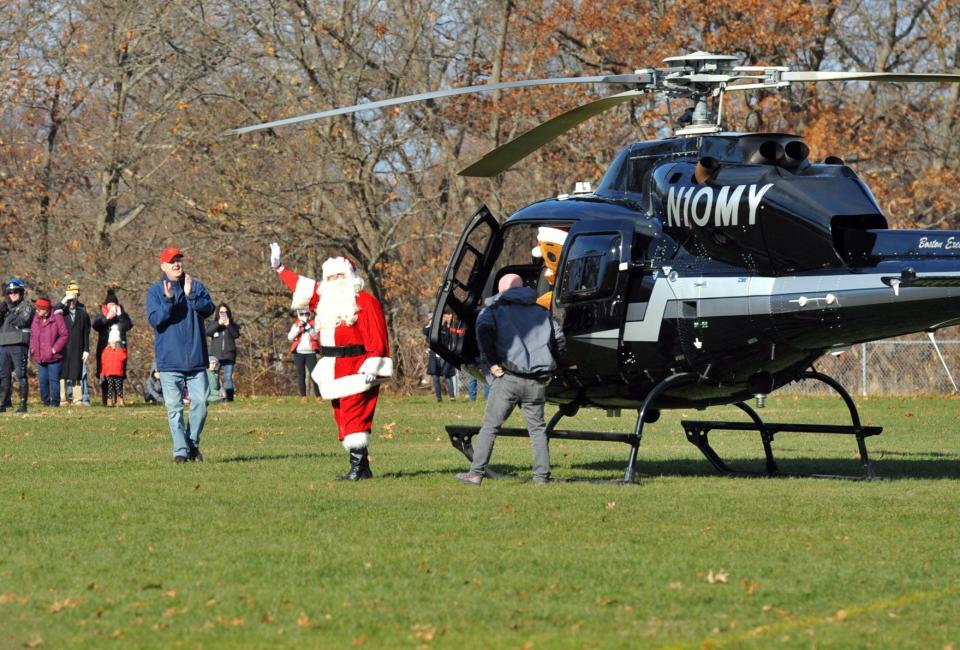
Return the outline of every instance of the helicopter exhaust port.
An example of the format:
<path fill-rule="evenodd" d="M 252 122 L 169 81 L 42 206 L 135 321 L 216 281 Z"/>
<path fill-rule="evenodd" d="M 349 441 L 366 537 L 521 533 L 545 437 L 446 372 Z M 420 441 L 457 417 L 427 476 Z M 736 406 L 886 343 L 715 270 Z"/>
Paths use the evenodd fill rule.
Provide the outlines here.
<path fill-rule="evenodd" d="M 785 155 L 784 148 L 779 142 L 772 140 L 768 140 L 761 143 L 759 147 L 749 155 L 747 162 L 750 164 L 757 164 L 780 165 L 783 160 Z"/>
<path fill-rule="evenodd" d="M 803 142 L 799 140 L 794 140 L 787 143 L 784 147 L 784 157 L 782 165 L 788 169 L 794 169 L 802 165 L 808 158 L 810 151 L 808 146 Z"/>

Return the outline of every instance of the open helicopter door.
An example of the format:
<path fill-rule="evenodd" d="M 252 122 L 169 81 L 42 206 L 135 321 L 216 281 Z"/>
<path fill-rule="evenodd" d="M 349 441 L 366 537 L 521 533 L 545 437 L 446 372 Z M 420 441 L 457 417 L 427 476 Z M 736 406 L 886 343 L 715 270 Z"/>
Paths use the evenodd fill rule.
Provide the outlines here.
<path fill-rule="evenodd" d="M 589 378 L 618 377 L 620 373 L 619 350 L 625 320 L 631 268 L 631 253 L 634 234 L 634 222 L 624 219 L 588 219 L 573 225 L 566 240 L 558 271 L 554 296 L 554 313 L 562 323 L 566 341 L 566 357 L 577 366 L 580 377 Z"/>
<path fill-rule="evenodd" d="M 500 252 L 501 244 L 500 225 L 486 206 L 482 206 L 467 225 L 444 273 L 428 333 L 429 346 L 438 355 L 458 367 L 478 362 L 479 354 L 475 334 L 475 321 L 482 304 L 482 293 L 491 270 Z"/>

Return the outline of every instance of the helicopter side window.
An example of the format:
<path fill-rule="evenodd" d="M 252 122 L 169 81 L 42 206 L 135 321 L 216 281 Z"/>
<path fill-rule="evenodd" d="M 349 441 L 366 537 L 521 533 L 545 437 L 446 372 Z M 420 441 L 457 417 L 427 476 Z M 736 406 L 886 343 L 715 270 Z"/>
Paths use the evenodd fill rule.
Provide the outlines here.
<path fill-rule="evenodd" d="M 615 287 L 621 247 L 621 238 L 619 234 L 591 234 L 579 236 L 569 243 L 570 249 L 566 259 L 560 291 L 562 300 L 567 301 L 587 300 L 605 298 L 612 294 Z"/>
<path fill-rule="evenodd" d="M 467 291 L 473 277 L 480 271 L 483 253 L 486 249 L 491 235 L 489 228 L 479 227 L 469 235 L 463 252 L 455 267 L 455 282 L 453 290 L 454 297 L 461 302 L 465 301 L 467 297 Z"/>

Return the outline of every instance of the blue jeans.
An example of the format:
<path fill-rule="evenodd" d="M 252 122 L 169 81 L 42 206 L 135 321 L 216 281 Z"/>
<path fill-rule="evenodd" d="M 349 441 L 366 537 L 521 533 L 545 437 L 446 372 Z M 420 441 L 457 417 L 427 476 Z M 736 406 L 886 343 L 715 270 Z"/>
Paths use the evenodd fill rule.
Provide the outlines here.
<path fill-rule="evenodd" d="M 234 362 L 222 362 L 221 366 L 223 370 L 223 384 L 222 386 L 224 390 L 234 390 L 233 376 L 234 370 Z"/>
<path fill-rule="evenodd" d="M 90 404 L 90 397 L 87 364 L 83 362 L 82 369 L 82 373 L 80 381 L 82 392 L 82 402 L 85 406 Z M 67 393 L 65 396 L 67 402 L 72 401 L 72 386 L 74 382 L 71 380 L 66 380 L 66 387 Z"/>
<path fill-rule="evenodd" d="M 60 380 L 62 365 L 62 361 L 40 363 L 37 370 L 40 396 L 44 406 L 49 406 L 58 407 L 60 404 Z"/>
<path fill-rule="evenodd" d="M 436 375 L 432 375 L 433 383 L 436 399 L 438 402 L 442 401 L 441 384 L 441 377 Z M 451 400 L 455 400 L 455 391 L 453 377 L 443 378 L 446 386 L 447 393 Z"/>
<path fill-rule="evenodd" d="M 470 401 L 476 401 L 478 394 L 478 386 L 479 382 L 477 378 L 470 376 L 468 383 L 468 396 Z M 485 401 L 489 399 L 490 389 L 490 385 L 485 382 L 483 384 L 483 392 Z"/>
<path fill-rule="evenodd" d="M 174 457 L 181 456 L 188 458 L 192 452 L 199 451 L 200 439 L 207 413 L 207 399 L 210 393 L 205 369 L 190 372 L 164 371 L 159 372 L 164 401 L 167 410 L 169 427 L 172 435 L 173 447 L 172 452 Z M 189 391 L 190 401 L 188 419 L 185 427 L 183 416 L 184 405 L 183 396 L 185 389 Z"/>

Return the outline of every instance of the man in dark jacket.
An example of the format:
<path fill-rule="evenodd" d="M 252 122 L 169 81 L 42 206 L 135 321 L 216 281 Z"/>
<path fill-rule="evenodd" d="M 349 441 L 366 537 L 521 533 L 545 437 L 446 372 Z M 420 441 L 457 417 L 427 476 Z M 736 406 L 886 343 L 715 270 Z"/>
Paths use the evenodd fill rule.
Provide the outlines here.
<path fill-rule="evenodd" d="M 27 364 L 30 336 L 30 329 L 34 314 L 34 308 L 24 300 L 25 286 L 22 280 L 13 277 L 4 286 L 6 300 L 0 302 L 0 412 L 5 411 L 7 406 L 11 406 L 12 382 L 12 373 L 15 372 L 18 380 L 20 401 L 16 412 L 27 412 L 28 385 L 27 380 Z"/>
<path fill-rule="evenodd" d="M 121 346 L 127 348 L 127 332 L 134 327 L 132 321 L 119 302 L 114 290 L 109 288 L 98 313 L 91 326 L 98 334 L 96 349 L 96 365 L 97 375 L 101 388 L 101 397 L 103 405 L 107 405 L 107 391 L 106 380 L 103 376 L 101 358 L 103 349 L 107 347 L 110 330 L 116 327 L 120 337 Z"/>
<path fill-rule="evenodd" d="M 165 248 L 160 257 L 163 278 L 147 290 L 147 308 L 148 320 L 155 332 L 155 353 L 169 425 L 173 440 L 173 461 L 179 464 L 189 460 L 204 461 L 200 449 L 200 438 L 207 413 L 207 400 L 209 389 L 206 373 L 208 355 L 203 321 L 213 313 L 214 306 L 205 286 L 183 271 L 183 256 L 178 248 Z M 183 423 L 184 390 L 189 391 L 190 404 L 187 427 Z"/>
<path fill-rule="evenodd" d="M 69 338 L 67 346 L 63 353 L 63 362 L 61 378 L 66 382 L 69 393 L 65 395 L 66 401 L 75 405 L 89 405 L 89 387 L 84 391 L 83 380 L 86 373 L 86 362 L 89 356 L 89 344 L 91 321 L 83 304 L 79 302 L 79 286 L 72 282 L 67 288 L 63 301 L 55 310 L 60 310 L 69 332 Z"/>
<path fill-rule="evenodd" d="M 498 282 L 499 293 L 488 299 L 476 322 L 476 332 L 482 363 L 490 369 L 493 381 L 469 472 L 457 474 L 457 479 L 464 484 L 480 486 L 492 452 L 496 436 L 515 406 L 519 405 L 528 429 L 533 451 L 533 483 L 544 484 L 550 480 L 549 446 L 544 419 L 545 390 L 564 346 L 563 332 L 549 312 L 536 304 L 537 292 L 523 285 L 520 276 L 508 273 Z"/>

